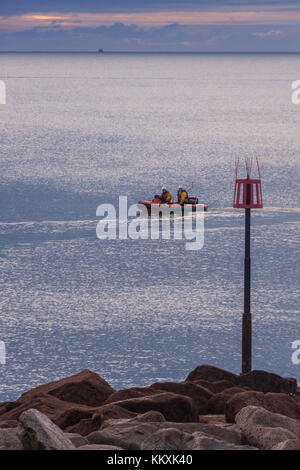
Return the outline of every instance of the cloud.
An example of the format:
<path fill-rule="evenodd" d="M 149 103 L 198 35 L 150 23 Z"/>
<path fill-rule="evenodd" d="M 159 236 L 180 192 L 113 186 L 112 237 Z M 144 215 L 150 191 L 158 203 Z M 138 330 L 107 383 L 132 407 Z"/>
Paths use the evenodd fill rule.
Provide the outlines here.
<path fill-rule="evenodd" d="M 87 12 L 81 13 L 71 12 L 67 13 L 55 12 L 49 12 L 46 14 L 39 12 L 22 15 L 17 15 L 1 18 L 0 30 L 4 30 L 13 31 L 31 29 L 35 27 L 51 27 L 53 21 L 59 22 L 63 28 L 70 29 L 74 28 L 79 23 L 85 27 L 93 28 L 104 25 L 108 26 L 117 23 L 128 25 L 134 24 L 145 27 L 158 26 L 163 26 L 174 23 L 190 26 L 221 25 L 272 25 L 276 24 L 285 25 L 299 25 L 300 21 L 300 10 L 273 11 L 237 10 L 216 11 L 207 9 L 203 11 L 182 10 L 170 11 L 163 11 L 116 13 L 95 13 Z"/>
<path fill-rule="evenodd" d="M 92 28 L 78 25 L 71 29 L 63 29 L 60 24 L 54 24 L 50 27 L 36 27 L 29 30 L 14 32 L 0 32 L 0 41 L 2 50 L 47 51 L 97 51 L 100 46 L 106 51 L 172 51 L 193 52 L 204 51 L 208 52 L 231 51 L 249 52 L 258 51 L 283 52 L 288 51 L 297 53 L 297 46 L 300 41 L 300 33 L 299 28 L 282 27 L 279 34 L 269 33 L 273 31 L 280 31 L 274 28 L 258 32 L 256 26 L 250 25 L 241 26 L 223 25 L 189 26 L 174 23 L 162 26 L 145 27 L 134 24 L 130 26 L 120 22 L 109 25 L 104 25 Z"/>
<path fill-rule="evenodd" d="M 300 7 L 298 2 L 289 0 L 284 4 L 278 0 L 186 0 L 146 0 L 85 0 L 38 1 L 32 0 L 24 1 L 12 0 L 9 4 L 11 14 L 0 17 L 0 42 L 2 50 L 94 50 L 102 46 L 106 50 L 200 50 L 256 50 L 270 48 L 277 50 L 295 51 L 299 40 Z M 1 3 L 0 12 L 6 10 Z"/>

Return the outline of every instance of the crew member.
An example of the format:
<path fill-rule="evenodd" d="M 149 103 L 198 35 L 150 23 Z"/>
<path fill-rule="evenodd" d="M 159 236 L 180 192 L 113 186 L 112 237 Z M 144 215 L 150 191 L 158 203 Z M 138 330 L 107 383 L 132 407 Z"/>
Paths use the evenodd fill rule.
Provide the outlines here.
<path fill-rule="evenodd" d="M 162 194 L 161 192 L 160 198 L 162 203 L 167 203 L 171 202 L 172 198 L 172 196 L 170 192 L 164 187 L 162 189 Z"/>
<path fill-rule="evenodd" d="M 183 204 L 188 203 L 188 194 L 186 190 L 180 186 L 178 189 L 177 195 L 178 201 L 179 204 Z"/>

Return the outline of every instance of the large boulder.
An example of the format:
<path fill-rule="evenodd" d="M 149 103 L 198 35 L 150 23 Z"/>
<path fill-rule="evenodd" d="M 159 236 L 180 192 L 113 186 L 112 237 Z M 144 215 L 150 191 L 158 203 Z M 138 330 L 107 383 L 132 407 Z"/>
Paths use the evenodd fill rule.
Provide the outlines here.
<path fill-rule="evenodd" d="M 198 422 L 198 409 L 194 401 L 189 397 L 168 392 L 143 397 L 130 399 L 117 402 L 115 404 L 132 412 L 137 413 L 145 413 L 148 411 L 160 411 L 168 421 L 183 422 Z"/>
<path fill-rule="evenodd" d="M 235 416 L 241 409 L 250 405 L 262 407 L 271 412 L 280 414 L 295 419 L 300 419 L 300 406 L 294 398 L 284 393 L 267 393 L 252 391 L 241 392 L 236 394 L 226 402 L 225 408 L 226 422 L 234 422 Z"/>
<path fill-rule="evenodd" d="M 69 377 L 37 387 L 29 391 L 24 393 L 14 402 L 8 402 L 0 404 L 0 427 L 12 427 L 17 425 L 17 421 L 20 415 L 28 409 L 34 408 L 45 414 L 54 422 L 66 413 L 74 421 L 76 413 L 80 416 L 85 413 L 89 412 L 93 413 L 114 391 L 106 381 L 95 373 L 85 369 L 84 371 Z M 66 411 L 73 409 L 68 414 Z M 77 411 L 73 411 L 76 407 Z"/>
<path fill-rule="evenodd" d="M 23 394 L 20 398 L 27 398 L 32 395 L 38 393 L 36 392 L 46 393 L 63 401 L 80 404 L 93 407 L 100 406 L 115 390 L 101 377 L 97 374 L 91 371 L 86 369 L 77 374 L 40 386 L 33 389 Z"/>
<path fill-rule="evenodd" d="M 239 386 L 250 388 L 248 389 L 264 392 L 295 394 L 297 386 L 297 381 L 293 378 L 283 378 L 273 373 L 268 372 L 261 370 L 254 370 L 246 374 L 239 376 L 238 381 Z"/>
<path fill-rule="evenodd" d="M 0 425 L 9 422 L 13 422 L 17 423 L 20 415 L 25 411 L 32 408 L 39 410 L 42 413 L 46 415 L 53 421 L 55 421 L 57 417 L 67 410 L 73 408 L 74 404 L 62 401 L 55 397 L 39 391 L 34 393 L 28 393 L 18 399 L 17 404 L 18 406 L 13 407 L 8 411 L 0 416 Z"/>
<path fill-rule="evenodd" d="M 239 380 L 237 375 L 227 371 L 214 366 L 208 365 L 205 364 L 197 367 L 187 376 L 186 381 L 195 381 L 204 380 L 209 382 L 213 382 L 225 380 L 233 384 L 238 385 L 237 381 Z"/>
<path fill-rule="evenodd" d="M 159 391 L 165 391 L 180 395 L 186 396 L 192 398 L 196 405 L 198 410 L 198 414 L 205 414 L 208 400 L 212 397 L 212 393 L 208 390 L 198 385 L 191 382 L 178 383 L 170 382 L 159 382 L 151 385 L 151 389 L 152 388 Z"/>
<path fill-rule="evenodd" d="M 290 418 L 276 413 L 272 413 L 262 408 L 254 406 L 246 406 L 236 415 L 235 419 L 236 423 L 242 431 L 249 443 L 263 450 L 270 450 L 283 441 L 291 440 L 300 438 L 300 423 L 296 420 Z"/>
<path fill-rule="evenodd" d="M 238 393 L 241 393 L 245 391 L 245 390 L 239 387 L 233 387 L 225 389 L 222 393 L 217 393 L 210 398 L 207 404 L 207 414 L 212 414 L 221 415 L 225 413 L 225 406 L 228 400 L 233 396 Z"/>
<path fill-rule="evenodd" d="M 18 436 L 22 443 L 25 450 L 73 450 L 75 447 L 58 426 L 57 426 L 45 415 L 34 409 L 30 409 L 22 413 L 19 418 Z"/>

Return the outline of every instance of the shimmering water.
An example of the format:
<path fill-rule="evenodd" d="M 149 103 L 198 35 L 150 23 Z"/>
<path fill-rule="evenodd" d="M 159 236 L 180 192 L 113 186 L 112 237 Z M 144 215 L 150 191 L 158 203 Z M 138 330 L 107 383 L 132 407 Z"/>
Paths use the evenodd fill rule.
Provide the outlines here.
<path fill-rule="evenodd" d="M 258 155 L 261 165 L 265 210 L 252 212 L 252 233 L 254 366 L 300 379 L 300 366 L 292 363 L 292 342 L 300 339 L 299 316 L 299 249 L 300 179 L 299 144 L 300 107 L 291 103 L 291 82 L 299 78 L 300 55 L 99 54 L 0 54 L 0 77 L 7 85 L 7 105 L 0 105 L 1 167 L 0 179 L 1 301 L 0 339 L 6 342 L 6 365 L 0 365 L 1 400 L 13 399 L 30 387 L 89 368 L 103 376 L 116 388 L 135 384 L 142 385 L 158 380 L 183 380 L 191 369 L 202 363 L 210 363 L 240 373 L 241 316 L 243 305 L 243 265 L 244 219 L 242 211 L 231 209 L 235 157 Z M 130 204 L 144 198 L 151 198 L 165 183 L 174 195 L 179 183 L 192 188 L 211 209 L 205 216 L 205 245 L 201 251 L 188 252 L 182 240 L 99 241 L 96 237 L 96 207 L 103 202 L 117 203 L 119 195 L 127 195 Z"/>

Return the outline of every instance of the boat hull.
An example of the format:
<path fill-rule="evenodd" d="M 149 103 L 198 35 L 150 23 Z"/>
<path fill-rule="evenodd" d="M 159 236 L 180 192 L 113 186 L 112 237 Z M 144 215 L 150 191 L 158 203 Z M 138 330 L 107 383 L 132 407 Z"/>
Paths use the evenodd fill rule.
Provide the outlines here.
<path fill-rule="evenodd" d="M 144 205 L 147 209 L 148 213 L 148 215 L 151 215 L 152 209 L 153 207 L 155 211 L 159 213 L 159 209 L 167 207 L 171 209 L 174 208 L 174 211 L 170 210 L 170 214 L 174 213 L 180 208 L 183 216 L 185 208 L 185 204 L 173 203 L 158 203 L 150 201 L 139 201 L 139 205 L 140 204 Z M 208 209 L 208 205 L 204 204 L 189 204 L 188 206 L 192 207 L 192 212 L 196 212 L 198 210 L 202 210 L 207 211 Z M 162 210 L 161 213 L 162 215 Z"/>

